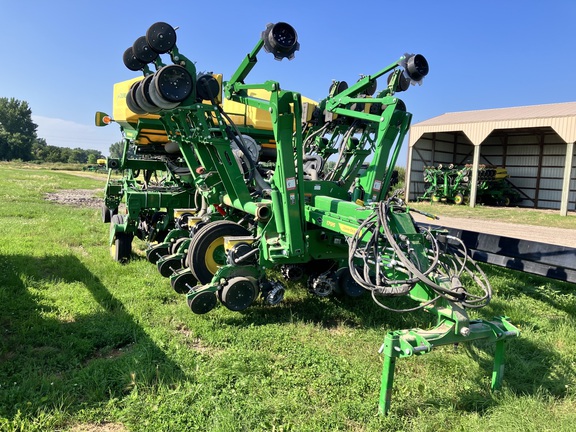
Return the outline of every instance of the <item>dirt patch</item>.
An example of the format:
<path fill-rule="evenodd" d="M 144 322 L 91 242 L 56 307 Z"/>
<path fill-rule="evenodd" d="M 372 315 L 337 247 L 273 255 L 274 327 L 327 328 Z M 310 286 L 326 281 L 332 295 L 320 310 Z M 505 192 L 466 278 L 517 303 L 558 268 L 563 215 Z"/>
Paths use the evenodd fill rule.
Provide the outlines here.
<path fill-rule="evenodd" d="M 121 424 L 117 423 L 110 423 L 106 422 L 99 424 L 82 424 L 74 426 L 68 431 L 73 432 L 124 432 L 128 430 Z"/>
<path fill-rule="evenodd" d="M 101 189 L 76 189 L 72 190 L 61 190 L 57 192 L 45 194 L 45 199 L 49 201 L 56 202 L 60 204 L 71 205 L 71 206 L 87 208 L 101 208 L 103 203 L 103 199 L 96 196 L 97 193 L 101 192 Z"/>

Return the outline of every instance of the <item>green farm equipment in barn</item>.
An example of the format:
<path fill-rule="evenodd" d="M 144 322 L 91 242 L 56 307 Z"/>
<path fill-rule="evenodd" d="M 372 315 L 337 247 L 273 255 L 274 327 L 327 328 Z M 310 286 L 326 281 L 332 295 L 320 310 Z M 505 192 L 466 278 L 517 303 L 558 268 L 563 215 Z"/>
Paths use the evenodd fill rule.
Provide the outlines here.
<path fill-rule="evenodd" d="M 504 341 L 519 334 L 505 316 L 486 320 L 468 318 L 467 309 L 484 307 L 492 297 L 490 285 L 480 268 L 468 257 L 462 243 L 456 238 L 417 226 L 399 194 L 390 190 L 396 162 L 412 116 L 397 94 L 422 81 L 428 73 L 428 63 L 421 54 L 406 54 L 374 74 L 366 75 L 350 86 L 344 81 L 333 82 L 326 97 L 317 103 L 296 92 L 284 89 L 275 81 L 251 84 L 246 82 L 262 50 L 272 54 L 276 60 L 292 59 L 300 47 L 295 30 L 287 23 L 270 24 L 227 82 L 217 73 L 198 73 L 195 63 L 182 54 L 176 45 L 176 32 L 168 23 L 156 23 L 124 53 L 124 63 L 129 69 L 142 72 L 142 79 L 125 82 L 114 103 L 123 107 L 126 140 L 136 142 L 151 129 L 162 135 L 160 146 L 176 146 L 169 163 L 188 169 L 185 180 L 180 179 L 179 186 L 188 193 L 191 205 L 164 206 L 162 201 L 134 206 L 137 211 L 167 211 L 162 221 L 173 218 L 170 224 L 165 224 L 166 236 L 150 244 L 147 254 L 176 291 L 185 295 L 191 311 L 204 315 L 220 304 L 233 311 L 243 311 L 255 303 L 274 305 L 282 301 L 286 289 L 280 280 L 270 278 L 269 270 L 276 269 L 287 280 L 304 280 L 310 293 L 323 298 L 335 294 L 357 297 L 368 292 L 379 306 L 391 311 L 390 298 L 404 296 L 414 301 L 413 307 L 400 312 L 422 308 L 438 319 L 435 328 L 392 331 L 386 335 L 381 351 L 384 357 L 380 403 L 380 412 L 389 411 L 396 358 L 428 353 L 436 346 L 482 339 L 497 343 L 492 388 L 502 384 Z M 128 203 L 128 223 L 113 223 L 111 232 L 118 234 L 138 229 Z M 119 163 L 125 169 L 141 168 L 144 161 L 127 159 Z M 145 191 L 128 190 L 129 181 L 124 178 L 121 190 L 126 198 Z M 175 174 L 166 162 L 166 168 L 149 167 L 165 173 Z M 386 84 L 378 91 L 378 78 L 387 76 Z M 164 63 L 160 56 L 167 55 L 171 61 Z M 328 169 L 328 158 L 335 160 Z"/>
<path fill-rule="evenodd" d="M 426 190 L 419 200 L 430 200 L 434 202 L 451 202 L 457 204 L 466 204 L 469 200 L 472 176 L 472 165 L 458 166 L 451 164 L 447 166 L 440 164 L 436 166 L 425 166 L 423 174 Z M 520 195 L 506 179 L 509 177 L 506 168 L 482 165 L 478 169 L 477 194 L 477 202 L 502 206 L 506 206 L 520 200 Z"/>

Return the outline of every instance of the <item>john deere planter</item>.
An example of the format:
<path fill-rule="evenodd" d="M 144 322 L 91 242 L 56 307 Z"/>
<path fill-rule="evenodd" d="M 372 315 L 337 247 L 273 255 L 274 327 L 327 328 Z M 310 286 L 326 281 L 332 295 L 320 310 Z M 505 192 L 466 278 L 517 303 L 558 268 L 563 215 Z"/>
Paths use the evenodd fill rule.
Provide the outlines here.
<path fill-rule="evenodd" d="M 425 200 L 449 202 L 457 204 L 463 204 L 469 201 L 472 175 L 472 165 L 468 164 L 460 167 L 451 164 L 447 166 L 440 164 L 436 167 L 432 166 L 424 167 L 424 180 L 427 190 L 418 200 Z M 507 179 L 509 177 L 506 168 L 500 167 L 481 165 L 478 170 L 477 193 L 477 202 L 482 203 L 505 206 L 521 201 L 520 195 Z"/>
<path fill-rule="evenodd" d="M 295 29 L 285 22 L 267 25 L 255 45 L 226 82 L 220 74 L 197 72 L 196 65 L 178 50 L 175 29 L 165 23 L 156 23 L 125 52 L 124 63 L 130 70 L 142 72 L 143 77 L 115 85 L 114 120 L 121 125 L 126 142 L 125 154 L 116 167 L 125 173 L 121 180 L 109 180 L 105 205 L 114 211 L 125 198 L 128 212 L 114 216 L 110 239 L 125 254 L 128 247 L 117 241 L 133 234 L 151 242 L 147 255 L 176 291 L 185 295 L 191 311 L 202 315 L 220 304 L 233 311 L 242 311 L 256 302 L 273 306 L 283 300 L 285 288 L 281 281 L 267 278 L 268 269 L 278 269 L 286 280 L 304 280 L 311 294 L 322 297 L 338 294 L 356 297 L 368 293 L 377 305 L 390 311 L 393 297 L 403 296 L 414 303 L 399 314 L 421 308 L 438 318 L 435 328 L 392 331 L 385 336 L 381 352 L 385 356 L 379 411 L 389 411 L 396 358 L 428 353 L 436 346 L 482 339 L 496 342 L 497 350 L 491 387 L 496 388 L 501 384 L 503 369 L 503 342 L 519 333 L 505 317 L 471 321 L 466 310 L 485 306 L 491 299 L 491 286 L 479 267 L 467 255 L 463 244 L 445 233 L 419 229 L 399 194 L 390 190 L 395 165 L 412 117 L 397 94 L 423 82 L 429 71 L 427 59 L 419 54 L 404 54 L 384 68 L 349 85 L 344 81 L 334 81 L 322 101 L 311 100 L 294 91 L 284 90 L 277 81 L 250 84 L 247 80 L 263 49 L 277 60 L 293 59 L 300 47 Z M 127 152 L 133 144 L 137 150 L 133 157 Z M 386 77 L 381 89 L 377 80 Z M 152 182 L 153 174 L 163 181 Z"/>

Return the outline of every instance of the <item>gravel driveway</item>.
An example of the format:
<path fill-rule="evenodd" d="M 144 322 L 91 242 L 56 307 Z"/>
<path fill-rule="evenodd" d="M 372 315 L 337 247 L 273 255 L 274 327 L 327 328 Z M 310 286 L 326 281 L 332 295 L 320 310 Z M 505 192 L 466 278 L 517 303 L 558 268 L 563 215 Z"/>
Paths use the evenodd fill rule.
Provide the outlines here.
<path fill-rule="evenodd" d="M 449 217 L 441 216 L 439 220 L 433 220 L 422 215 L 412 212 L 412 215 L 417 222 L 427 223 L 433 225 L 438 225 L 450 228 L 460 229 L 521 239 L 576 248 L 576 229 L 567 229 L 538 226 L 507 223 L 496 221 Z"/>

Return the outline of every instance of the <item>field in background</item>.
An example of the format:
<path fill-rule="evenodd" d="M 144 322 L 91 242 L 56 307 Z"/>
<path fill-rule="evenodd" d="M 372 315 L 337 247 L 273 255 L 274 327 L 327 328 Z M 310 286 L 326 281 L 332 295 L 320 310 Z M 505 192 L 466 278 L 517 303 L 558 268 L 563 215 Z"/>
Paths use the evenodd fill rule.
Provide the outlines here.
<path fill-rule="evenodd" d="M 257 305 L 239 314 L 220 307 L 201 317 L 190 312 L 183 297 L 173 292 L 154 266 L 139 257 L 123 266 L 112 261 L 107 248 L 108 227 L 101 222 L 99 208 L 79 208 L 46 201 L 44 194 L 62 189 L 93 189 L 101 195 L 102 181 L 50 170 L 17 168 L 3 163 L 0 187 L 0 430 L 178 431 L 183 430 L 222 431 L 357 431 L 396 430 L 411 431 L 466 430 L 569 431 L 576 422 L 576 356 L 573 346 L 576 335 L 576 286 L 494 267 L 484 267 L 492 283 L 495 297 L 489 306 L 477 312 L 479 316 L 507 315 L 523 331 L 520 338 L 507 343 L 507 365 L 503 390 L 492 395 L 489 390 L 493 346 L 481 343 L 439 348 L 421 357 L 398 360 L 391 414 L 386 417 L 376 415 L 382 361 L 377 352 L 388 330 L 430 325 L 426 313 L 392 314 L 377 307 L 368 296 L 359 300 L 314 298 L 301 285 L 292 285 L 283 304 L 273 307 Z M 553 224 L 554 214 L 548 214 L 545 223 Z M 500 217 L 514 210 L 498 210 Z"/>

